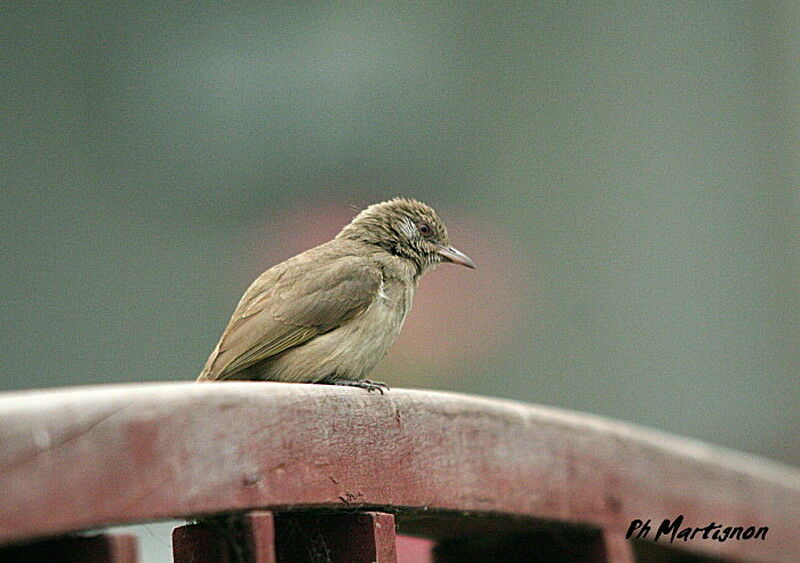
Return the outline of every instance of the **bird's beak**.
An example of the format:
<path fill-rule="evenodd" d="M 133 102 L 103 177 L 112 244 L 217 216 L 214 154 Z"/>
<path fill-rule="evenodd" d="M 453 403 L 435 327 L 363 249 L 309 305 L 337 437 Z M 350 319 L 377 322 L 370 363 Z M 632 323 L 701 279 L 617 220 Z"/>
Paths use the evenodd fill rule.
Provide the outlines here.
<path fill-rule="evenodd" d="M 447 261 L 474 269 L 477 268 L 475 264 L 468 256 L 451 246 L 449 247 L 441 245 L 437 252 Z"/>

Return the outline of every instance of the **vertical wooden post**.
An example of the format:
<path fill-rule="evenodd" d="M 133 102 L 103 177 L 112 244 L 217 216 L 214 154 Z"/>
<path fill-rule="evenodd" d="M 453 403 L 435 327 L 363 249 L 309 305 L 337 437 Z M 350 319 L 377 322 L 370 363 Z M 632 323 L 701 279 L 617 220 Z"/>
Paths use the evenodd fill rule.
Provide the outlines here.
<path fill-rule="evenodd" d="M 265 511 L 253 511 L 237 517 L 233 517 L 182 526 L 174 529 L 172 534 L 174 563 L 273 563 L 277 561 L 275 549 L 275 527 L 273 514 Z"/>
<path fill-rule="evenodd" d="M 626 539 L 623 532 L 618 532 L 606 529 L 597 538 L 594 553 L 594 561 L 598 563 L 634 563 L 636 559 L 634 551 L 630 541 Z"/>
<path fill-rule="evenodd" d="M 396 563 L 395 524 L 394 514 L 371 512 L 360 513 L 320 514 L 285 513 L 278 516 L 278 529 L 277 540 L 281 561 L 296 562 L 323 561 L 337 563 Z"/>
<path fill-rule="evenodd" d="M 433 563 L 433 549 L 435 548 L 436 542 L 430 539 L 424 538 L 401 535 L 396 535 L 396 549 L 398 561 L 418 563 Z"/>
<path fill-rule="evenodd" d="M 174 563 L 274 563 L 279 559 L 283 562 L 310 562 L 317 561 L 351 563 L 394 563 L 396 559 L 395 534 L 395 520 L 392 514 L 373 512 L 351 513 L 310 514 L 301 512 L 276 514 L 260 511 L 246 513 L 240 518 L 222 519 L 178 527 L 173 530 Z"/>
<path fill-rule="evenodd" d="M 201 563 L 231 563 L 228 553 L 230 546 L 218 531 L 204 524 L 191 524 L 173 528 L 172 535 L 173 563 L 186 563 L 190 562 Z"/>

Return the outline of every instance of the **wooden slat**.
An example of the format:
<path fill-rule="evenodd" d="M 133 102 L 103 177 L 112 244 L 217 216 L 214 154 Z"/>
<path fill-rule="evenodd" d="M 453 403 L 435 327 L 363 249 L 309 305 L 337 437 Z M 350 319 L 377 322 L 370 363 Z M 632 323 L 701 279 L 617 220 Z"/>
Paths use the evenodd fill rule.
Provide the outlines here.
<path fill-rule="evenodd" d="M 633 547 L 623 534 L 611 531 L 602 531 L 597 537 L 592 556 L 593 561 L 597 563 L 633 563 L 636 559 L 634 554 Z"/>
<path fill-rule="evenodd" d="M 236 540 L 229 541 L 220 531 L 204 524 L 189 524 L 172 529 L 172 538 L 173 563 L 235 563 L 235 559 L 230 553 Z"/>
<path fill-rule="evenodd" d="M 280 510 L 302 506 L 308 507 L 397 509 L 401 529 L 424 515 L 436 515 L 424 531 L 432 538 L 446 537 L 456 527 L 435 525 L 450 514 L 490 515 L 493 522 L 499 514 L 576 523 L 623 535 L 633 518 L 659 520 L 683 514 L 686 525 L 703 526 L 712 520 L 729 525 L 769 526 L 768 541 L 691 541 L 680 547 L 707 553 L 763 561 L 793 560 L 800 526 L 800 477 L 797 471 L 775 463 L 630 425 L 555 409 L 453 394 L 392 389 L 386 396 L 340 387 L 271 383 L 233 382 L 210 384 L 145 384 L 6 394 L 0 400 L 0 543 L 78 530 L 145 520 L 260 508 Z"/>
<path fill-rule="evenodd" d="M 179 527 L 173 530 L 173 551 L 175 563 L 274 563 L 278 561 L 285 563 L 319 561 L 331 563 L 392 563 L 396 562 L 395 524 L 394 515 L 376 512 L 323 514 L 297 512 L 275 515 L 261 510 L 239 516 L 224 518 Z"/>
<path fill-rule="evenodd" d="M 278 514 L 277 548 L 280 561 L 287 563 L 303 563 L 317 561 L 332 563 L 393 563 L 397 562 L 395 528 L 395 520 L 392 514 L 374 512 L 325 514 Z"/>
<path fill-rule="evenodd" d="M 241 515 L 226 517 L 199 523 L 176 527 L 172 534 L 174 563 L 238 563 L 243 560 L 249 563 L 274 563 L 278 560 L 275 547 L 275 526 L 273 514 L 265 511 L 253 511 Z"/>
<path fill-rule="evenodd" d="M 398 534 L 396 537 L 396 547 L 398 563 L 433 563 L 433 550 L 435 546 L 435 542 L 426 538 L 412 537 Z"/>

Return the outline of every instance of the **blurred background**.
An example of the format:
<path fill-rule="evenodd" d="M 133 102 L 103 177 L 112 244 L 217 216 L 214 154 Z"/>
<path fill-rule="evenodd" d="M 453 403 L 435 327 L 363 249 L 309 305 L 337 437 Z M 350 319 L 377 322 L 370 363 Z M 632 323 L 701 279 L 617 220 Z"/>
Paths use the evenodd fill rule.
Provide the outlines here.
<path fill-rule="evenodd" d="M 669 4 L 500 2 L 476 6 L 459 3 L 263 3 L 258 5 L 5 3 L 2 13 L 2 125 L 0 207 L 2 389 L 196 378 L 245 288 L 263 269 L 333 236 L 363 206 L 398 195 L 418 198 L 434 206 L 449 226 L 452 242 L 480 265 L 476 272 L 446 265 L 425 277 L 402 337 L 373 376 L 387 384 L 463 391 L 593 412 L 800 465 L 800 260 L 800 102 L 800 5 L 793 2 L 719 2 Z"/>
<path fill-rule="evenodd" d="M 401 339 L 373 376 L 392 385 L 456 390 L 589 411 L 800 464 L 800 313 L 798 243 L 800 220 L 800 6 L 794 2 L 719 2 L 638 5 L 627 3 L 400 3 L 215 5 L 4 3 L 2 18 L 0 242 L 2 366 L 0 388 L 7 390 L 126 381 L 192 380 L 199 372 L 244 289 L 264 268 L 333 236 L 360 208 L 396 195 L 420 198 L 436 207 L 449 226 L 453 243 L 480 264 L 476 272 L 445 265 L 424 279 Z"/>

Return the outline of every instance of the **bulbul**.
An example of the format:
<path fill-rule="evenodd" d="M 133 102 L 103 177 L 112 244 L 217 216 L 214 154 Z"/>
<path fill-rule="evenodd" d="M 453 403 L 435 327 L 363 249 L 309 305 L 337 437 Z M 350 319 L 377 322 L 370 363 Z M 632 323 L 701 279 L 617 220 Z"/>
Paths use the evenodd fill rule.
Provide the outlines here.
<path fill-rule="evenodd" d="M 270 268 L 258 277 L 246 291 L 197 381 L 232 380 L 256 380 L 350 385 L 383 392 L 384 385 L 364 378 L 384 356 L 398 335 L 409 311 L 420 275 L 443 261 L 475 268 L 474 261 L 450 245 L 446 229 L 432 208 L 414 199 L 396 198 L 370 206 L 362 211 L 332 240 L 306 251 Z"/>

